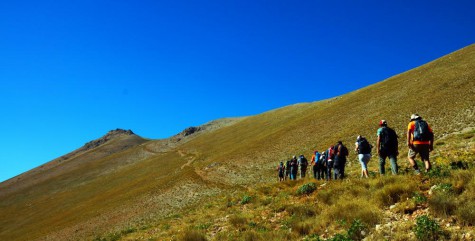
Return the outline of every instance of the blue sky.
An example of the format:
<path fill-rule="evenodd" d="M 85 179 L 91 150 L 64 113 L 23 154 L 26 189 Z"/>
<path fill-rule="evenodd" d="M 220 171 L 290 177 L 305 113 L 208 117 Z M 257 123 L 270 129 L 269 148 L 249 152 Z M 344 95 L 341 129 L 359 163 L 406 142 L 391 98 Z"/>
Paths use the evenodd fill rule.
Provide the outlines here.
<path fill-rule="evenodd" d="M 0 125 L 3 129 L 0 144 L 0 182 L 69 152 L 115 128 L 131 129 L 139 135 L 150 138 L 164 138 L 179 132 L 186 127 L 203 124 L 216 118 L 253 115 L 295 103 L 315 101 L 340 95 L 377 82 L 423 64 L 475 42 L 475 3 L 471 1 L 265 1 L 258 0 L 202 1 L 99 1 L 95 0 L 67 1 L 0 1 Z"/>

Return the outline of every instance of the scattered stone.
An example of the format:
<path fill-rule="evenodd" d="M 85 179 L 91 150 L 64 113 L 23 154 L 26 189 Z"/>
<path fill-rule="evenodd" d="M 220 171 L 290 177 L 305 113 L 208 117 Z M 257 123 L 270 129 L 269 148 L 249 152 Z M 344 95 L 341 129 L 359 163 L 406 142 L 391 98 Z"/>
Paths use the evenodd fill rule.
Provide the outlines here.
<path fill-rule="evenodd" d="M 396 208 L 396 205 L 391 205 L 390 208 L 391 211 L 393 209 Z"/>
<path fill-rule="evenodd" d="M 376 231 L 377 230 L 380 230 L 381 229 L 381 225 L 379 224 L 375 226 Z"/>
<path fill-rule="evenodd" d="M 437 189 L 437 185 L 433 185 L 430 189 L 428 193 L 430 195 L 432 195 L 435 189 Z"/>

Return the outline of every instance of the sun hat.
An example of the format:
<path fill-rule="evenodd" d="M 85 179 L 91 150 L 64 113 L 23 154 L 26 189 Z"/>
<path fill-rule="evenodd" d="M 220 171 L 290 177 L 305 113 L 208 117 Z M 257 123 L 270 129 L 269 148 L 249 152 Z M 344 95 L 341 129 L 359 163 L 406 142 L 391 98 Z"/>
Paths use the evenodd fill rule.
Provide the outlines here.
<path fill-rule="evenodd" d="M 421 117 L 417 114 L 412 114 L 411 117 L 411 121 L 414 120 L 421 119 Z"/>

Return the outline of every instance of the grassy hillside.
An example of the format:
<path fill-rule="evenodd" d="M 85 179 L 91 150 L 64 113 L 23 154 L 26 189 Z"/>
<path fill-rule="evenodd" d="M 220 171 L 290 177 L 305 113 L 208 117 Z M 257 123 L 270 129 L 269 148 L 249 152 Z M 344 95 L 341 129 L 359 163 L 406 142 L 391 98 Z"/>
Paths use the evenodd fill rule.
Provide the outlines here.
<path fill-rule="evenodd" d="M 473 177 L 461 171 L 417 180 L 410 174 L 380 178 L 376 175 L 370 180 L 356 180 L 361 170 L 353 152 L 350 156 L 347 181 L 327 184 L 318 183 L 319 190 L 309 195 L 295 195 L 296 189 L 311 180 L 282 184 L 269 184 L 276 182 L 274 170 L 277 162 L 298 154 L 310 156 L 313 149 L 323 150 L 340 139 L 351 148 L 358 134 L 365 135 L 374 145 L 378 121 L 384 118 L 404 140 L 404 133 L 411 114 L 417 112 L 429 122 L 435 132 L 437 143 L 433 158 L 436 166 L 448 167 L 451 161 L 462 160 L 472 164 L 475 151 L 471 127 L 475 127 L 475 45 L 472 45 L 420 67 L 351 93 L 328 100 L 290 106 L 246 118 L 227 121 L 205 131 L 188 136 L 178 136 L 165 140 L 145 140 L 134 136 L 133 144 L 124 148 L 123 140 L 130 140 L 130 136 L 111 141 L 43 169 L 38 169 L 0 185 L 0 240 L 88 240 L 96 238 L 101 240 L 136 239 L 169 240 L 197 236 L 221 240 L 298 239 L 317 234 L 326 238 L 350 228 L 354 218 L 359 218 L 376 240 L 387 235 L 384 230 L 379 233 L 375 226 L 389 223 L 392 214 L 387 212 L 390 206 L 414 198 L 416 192 L 426 197 L 431 186 L 450 183 L 457 187 L 457 203 L 466 204 L 475 200 L 466 193 L 473 189 Z M 459 230 L 466 230 L 472 216 L 461 217 L 462 210 L 454 209 L 446 216 L 425 210 L 428 205 L 438 205 L 425 200 L 414 210 L 446 218 L 452 215 L 464 226 Z M 329 217 L 337 215 L 332 200 L 340 200 L 340 196 L 347 201 L 340 204 L 354 211 L 352 215 L 334 220 Z M 399 161 L 404 173 L 406 149 L 401 141 Z M 370 171 L 375 172 L 378 162 L 375 157 L 370 163 Z M 360 213 L 362 203 L 367 203 L 370 211 Z M 408 232 L 403 223 L 397 232 Z M 245 196 L 250 197 L 249 205 L 243 201 Z M 404 188 L 394 183 L 403 183 Z"/>

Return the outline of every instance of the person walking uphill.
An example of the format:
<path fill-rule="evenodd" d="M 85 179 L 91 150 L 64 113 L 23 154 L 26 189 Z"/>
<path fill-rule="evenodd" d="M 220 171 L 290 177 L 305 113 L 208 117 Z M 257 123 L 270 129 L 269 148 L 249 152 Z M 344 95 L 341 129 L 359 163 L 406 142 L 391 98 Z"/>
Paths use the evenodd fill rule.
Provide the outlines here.
<path fill-rule="evenodd" d="M 431 164 L 429 160 L 429 153 L 433 150 L 433 146 L 434 138 L 433 132 L 429 125 L 417 114 L 411 115 L 411 120 L 408 126 L 407 135 L 407 145 L 409 149 L 408 156 L 408 160 L 415 170 L 418 175 L 420 172 L 418 166 L 415 160 L 416 155 L 419 154 L 425 166 L 425 171 L 428 172 L 431 168 Z"/>
<path fill-rule="evenodd" d="M 341 141 L 338 141 L 337 145 L 335 145 L 334 150 L 335 155 L 334 166 L 334 179 L 342 179 L 344 178 L 344 174 L 346 162 L 346 157 L 349 155 L 347 147 L 343 145 Z"/>
<path fill-rule="evenodd" d="M 290 160 L 290 179 L 292 180 L 296 180 L 297 175 L 298 171 L 298 162 L 296 156 L 292 156 L 294 157 Z"/>
<path fill-rule="evenodd" d="M 312 157 L 311 163 L 313 167 L 313 171 L 314 177 L 315 179 L 320 180 L 321 177 L 323 180 L 323 175 L 320 177 L 322 166 L 321 158 L 321 154 L 317 151 L 315 151 L 313 156 Z"/>
<path fill-rule="evenodd" d="M 280 162 L 280 164 L 277 168 L 278 173 L 279 181 L 280 182 L 284 181 L 285 173 L 285 167 L 283 162 Z"/>
<path fill-rule="evenodd" d="M 395 131 L 387 126 L 387 122 L 385 120 L 381 120 L 379 123 L 380 128 L 377 131 L 377 151 L 379 158 L 379 171 L 381 175 L 385 175 L 385 162 L 386 158 L 389 158 L 392 174 L 398 174 L 397 155 L 399 154 L 398 149 L 398 137 Z"/>
<path fill-rule="evenodd" d="M 326 169 L 326 179 L 327 181 L 332 179 L 332 170 L 334 166 L 334 160 L 333 162 L 334 156 L 334 146 L 330 146 L 324 153 L 324 165 Z"/>
<path fill-rule="evenodd" d="M 301 178 L 305 178 L 307 170 L 308 165 L 308 161 L 304 156 L 302 153 L 299 157 L 298 162 L 298 163 L 300 167 L 301 173 L 300 171 L 300 176 Z"/>
<path fill-rule="evenodd" d="M 285 168 L 286 172 L 285 173 L 285 178 L 283 179 L 286 179 L 290 177 L 291 169 L 291 160 L 287 160 L 286 165 L 285 163 Z"/>
<path fill-rule="evenodd" d="M 362 173 L 361 177 L 369 178 L 367 167 L 367 165 L 371 158 L 371 153 L 372 147 L 367 140 L 367 139 L 362 136 L 358 135 L 355 145 L 355 150 L 358 154 L 358 159 L 361 165 L 362 169 Z"/>

